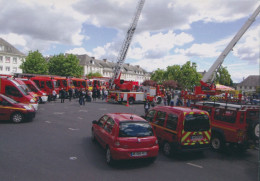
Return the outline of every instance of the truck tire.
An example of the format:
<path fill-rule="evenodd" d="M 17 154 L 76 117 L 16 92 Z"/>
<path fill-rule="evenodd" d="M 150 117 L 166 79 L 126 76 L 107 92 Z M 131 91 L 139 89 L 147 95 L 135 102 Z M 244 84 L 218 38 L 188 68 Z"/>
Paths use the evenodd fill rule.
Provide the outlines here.
<path fill-rule="evenodd" d="M 219 151 L 223 149 L 224 147 L 224 141 L 222 137 L 223 136 L 221 136 L 218 134 L 213 134 L 211 140 L 211 148 L 215 151 Z"/>
<path fill-rule="evenodd" d="M 259 139 L 259 122 L 256 122 L 253 126 L 253 130 L 252 128 L 254 138 L 257 139 Z"/>
<path fill-rule="evenodd" d="M 163 154 L 168 157 L 170 157 L 172 154 L 172 150 L 173 152 L 172 148 L 173 149 L 170 143 L 168 142 L 164 142 L 163 145 Z"/>
<path fill-rule="evenodd" d="M 11 121 L 14 123 L 20 123 L 24 121 L 24 117 L 22 113 L 18 112 L 14 112 L 16 113 L 13 113 L 11 117 Z"/>

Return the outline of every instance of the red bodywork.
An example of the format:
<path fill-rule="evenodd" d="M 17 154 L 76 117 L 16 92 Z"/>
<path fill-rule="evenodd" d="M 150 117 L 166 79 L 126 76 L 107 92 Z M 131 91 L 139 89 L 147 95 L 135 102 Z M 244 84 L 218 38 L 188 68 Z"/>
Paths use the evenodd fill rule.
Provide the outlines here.
<path fill-rule="evenodd" d="M 13 114 L 19 112 L 17 113 L 21 113 L 24 117 L 26 121 L 27 118 L 29 120 L 34 118 L 36 113 L 34 109 L 27 104 L 19 103 L 8 97 L 2 94 L 0 94 L 0 120 L 9 120 L 11 119 Z"/>
<path fill-rule="evenodd" d="M 74 85 L 76 89 L 81 90 L 79 89 L 87 90 L 88 88 L 87 82 L 88 83 L 86 79 L 78 78 L 71 78 L 73 85 L 73 87 Z"/>
<path fill-rule="evenodd" d="M 170 143 L 171 149 L 177 151 L 181 151 L 190 150 L 188 151 L 205 149 L 209 148 L 209 146 L 211 135 L 211 130 L 210 119 L 208 113 L 204 111 L 197 109 L 193 109 L 185 107 L 157 106 L 151 109 L 150 109 L 146 116 L 146 120 L 150 122 L 153 126 L 160 144 L 164 147 L 164 143 Z M 195 117 L 201 117 L 205 118 L 203 122 L 198 118 Z"/>
<path fill-rule="evenodd" d="M 59 89 L 62 89 L 63 88 L 67 93 L 70 88 L 73 89 L 76 87 L 74 86 L 71 78 L 61 77 L 53 77 L 57 82 L 57 87 L 58 85 Z"/>
<path fill-rule="evenodd" d="M 154 135 L 154 131 L 147 121 L 140 117 L 139 116 L 127 113 L 110 113 L 103 116 L 97 121 L 94 123 L 93 121 L 92 129 L 95 139 L 100 143 L 103 148 L 109 148 L 111 151 L 112 158 L 116 160 L 123 159 L 137 159 L 142 158 L 157 157 L 159 149 L 156 136 Z M 152 135 L 144 136 L 130 136 L 132 137 L 124 136 L 120 136 L 119 130 L 121 124 L 128 124 L 133 124 L 137 124 L 135 125 L 142 124 L 149 125 Z M 144 155 L 138 155 L 139 153 Z"/>
<path fill-rule="evenodd" d="M 53 78 L 51 77 L 37 76 L 36 76 L 34 77 L 29 78 L 34 81 L 39 88 L 44 91 L 49 95 L 52 95 L 52 91 L 55 90 L 58 95 L 60 89 L 59 89 L 57 85 L 57 81 Z"/>

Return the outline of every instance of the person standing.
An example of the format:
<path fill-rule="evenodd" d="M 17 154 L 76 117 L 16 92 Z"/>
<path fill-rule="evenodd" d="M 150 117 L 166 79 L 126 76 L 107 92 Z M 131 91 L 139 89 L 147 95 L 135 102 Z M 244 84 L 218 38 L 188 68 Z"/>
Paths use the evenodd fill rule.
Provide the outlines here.
<path fill-rule="evenodd" d="M 145 104 L 144 102 L 144 106 L 145 114 L 147 114 L 150 108 L 150 104 L 148 100 L 146 98 Z"/>
<path fill-rule="evenodd" d="M 73 95 L 73 91 L 71 87 L 68 91 L 69 93 L 69 101 L 71 101 Z"/>
<path fill-rule="evenodd" d="M 55 101 L 57 96 L 57 94 L 55 90 L 53 90 L 52 93 L 52 100 Z"/>
<path fill-rule="evenodd" d="M 61 103 L 64 103 L 65 99 L 65 95 L 66 93 L 64 89 L 62 88 L 61 87 L 60 93 Z"/>
<path fill-rule="evenodd" d="M 167 105 L 169 106 L 170 105 L 171 97 L 171 93 L 169 91 L 167 94 Z"/>
<path fill-rule="evenodd" d="M 97 90 L 95 86 L 94 89 L 92 91 L 92 95 L 93 101 L 96 101 L 97 95 Z"/>
<path fill-rule="evenodd" d="M 84 97 L 84 93 L 83 93 L 82 89 L 80 89 L 79 94 L 79 104 L 81 105 L 85 105 Z"/>

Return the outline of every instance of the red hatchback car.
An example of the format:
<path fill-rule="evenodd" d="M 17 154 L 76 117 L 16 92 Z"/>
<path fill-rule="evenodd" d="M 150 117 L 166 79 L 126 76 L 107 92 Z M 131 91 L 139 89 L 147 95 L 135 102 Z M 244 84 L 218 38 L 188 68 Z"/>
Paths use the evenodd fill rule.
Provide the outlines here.
<path fill-rule="evenodd" d="M 95 119 L 92 123 L 92 139 L 93 141 L 97 140 L 106 151 L 106 163 L 111 164 L 116 160 L 121 160 L 145 158 L 150 158 L 153 162 L 156 158 L 159 150 L 158 141 L 156 137 L 153 129 L 149 122 L 139 116 L 127 113 L 110 113 L 102 116 L 97 122 Z"/>

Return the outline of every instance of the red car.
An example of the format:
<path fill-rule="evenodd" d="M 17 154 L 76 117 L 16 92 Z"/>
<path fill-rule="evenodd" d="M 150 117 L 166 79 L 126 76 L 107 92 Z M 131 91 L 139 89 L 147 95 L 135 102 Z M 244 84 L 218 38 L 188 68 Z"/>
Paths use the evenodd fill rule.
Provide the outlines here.
<path fill-rule="evenodd" d="M 25 104 L 19 103 L 12 99 L 2 94 L 0 94 L 0 120 L 10 120 L 15 123 L 19 123 L 26 120 L 32 120 L 35 116 L 36 112 L 34 108 L 30 105 L 29 104 Z"/>
<path fill-rule="evenodd" d="M 106 151 L 106 163 L 111 164 L 116 160 L 121 160 L 145 158 L 150 158 L 153 162 L 156 158 L 159 150 L 158 141 L 156 137 L 153 129 L 149 122 L 139 116 L 127 113 L 110 113 L 102 116 L 98 121 L 94 120 L 92 123 L 92 139 L 93 141 L 97 140 Z"/>

